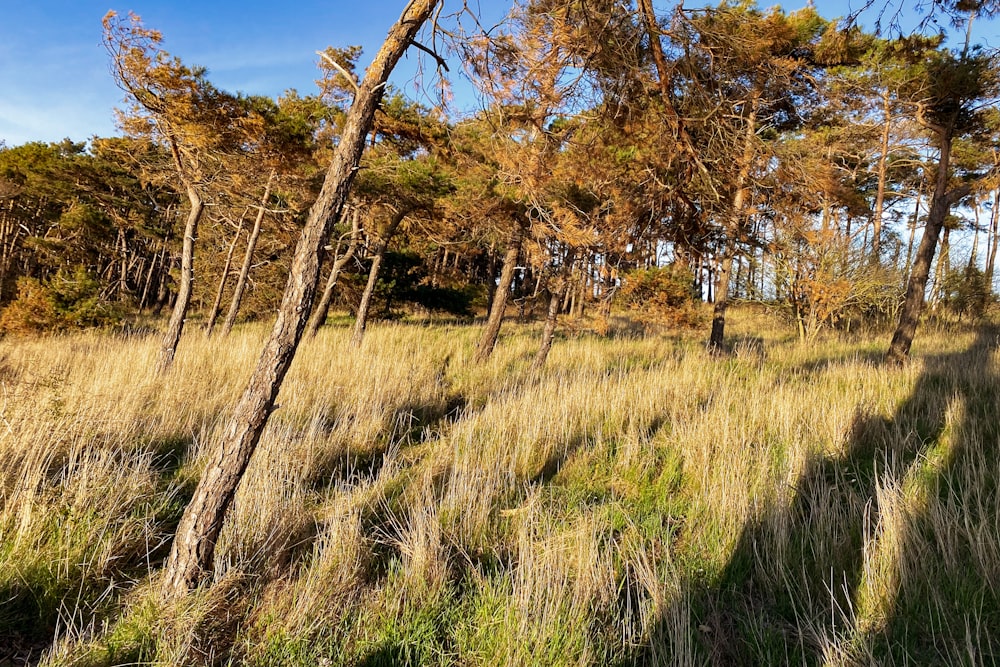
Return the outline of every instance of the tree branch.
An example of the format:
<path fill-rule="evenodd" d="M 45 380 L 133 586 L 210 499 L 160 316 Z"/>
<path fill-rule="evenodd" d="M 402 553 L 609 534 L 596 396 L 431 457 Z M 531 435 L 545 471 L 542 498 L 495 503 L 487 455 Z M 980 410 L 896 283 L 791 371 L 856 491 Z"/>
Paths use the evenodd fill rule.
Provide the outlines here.
<path fill-rule="evenodd" d="M 357 81 L 349 71 L 338 63 L 326 53 L 321 51 L 316 51 L 317 54 L 344 76 L 346 80 L 350 83 L 356 95 L 360 89 Z"/>
<path fill-rule="evenodd" d="M 442 57 L 433 50 L 416 41 L 417 40 L 410 39 L 409 44 L 428 54 L 434 58 L 439 66 L 447 72 L 450 72 L 449 68 L 443 57 Z"/>

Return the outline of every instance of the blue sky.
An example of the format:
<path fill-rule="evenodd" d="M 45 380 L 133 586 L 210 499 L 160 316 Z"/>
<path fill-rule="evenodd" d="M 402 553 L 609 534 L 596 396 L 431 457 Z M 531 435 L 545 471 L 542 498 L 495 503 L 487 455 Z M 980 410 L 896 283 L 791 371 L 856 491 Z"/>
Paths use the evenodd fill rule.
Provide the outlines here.
<path fill-rule="evenodd" d="M 165 49 L 188 64 L 208 67 L 211 82 L 222 89 L 275 96 L 292 87 L 305 94 L 314 92 L 317 75 L 315 52 L 329 45 L 344 46 L 358 43 L 367 49 L 360 62 L 364 67 L 404 5 L 406 0 L 302 0 L 292 3 L 222 0 L 202 1 L 112 0 L 5 0 L 0 28 L 0 137 L 9 147 L 33 140 L 56 141 L 66 137 L 81 141 L 93 135 L 106 136 L 116 134 L 112 111 L 122 98 L 109 73 L 107 55 L 101 44 L 101 20 L 110 8 L 123 14 L 130 10 L 140 15 L 147 26 L 163 32 Z M 394 78 L 396 85 L 419 97 L 422 93 L 412 85 L 418 56 L 412 48 Z M 851 10 L 847 0 L 820 0 L 815 3 L 824 16 L 841 16 Z M 510 4 L 502 0 L 472 0 L 495 17 Z M 468 107 L 475 104 L 467 88 L 456 87 L 458 101 Z M 804 1 L 784 3 L 787 10 L 798 8 Z M 459 62 L 450 63 L 453 74 L 462 68 Z M 666 8 L 670 3 L 662 0 L 656 4 Z M 446 0 L 446 11 L 456 2 Z"/>
<path fill-rule="evenodd" d="M 361 61 L 364 66 L 405 4 L 401 0 L 305 1 L 290 3 L 249 1 L 193 1 L 119 0 L 7 0 L 0 23 L 0 136 L 10 147 L 31 140 L 57 141 L 67 136 L 75 140 L 115 134 L 112 109 L 123 98 L 108 71 L 108 57 L 101 43 L 101 19 L 111 8 L 123 15 L 130 10 L 140 15 L 147 26 L 163 32 L 163 48 L 190 65 L 206 66 L 212 83 L 222 89 L 275 96 L 292 87 L 304 94 L 315 92 L 317 51 L 327 46 L 365 45 L 366 51 Z M 410 54 L 400 67 L 399 86 L 414 77 L 416 54 Z"/>

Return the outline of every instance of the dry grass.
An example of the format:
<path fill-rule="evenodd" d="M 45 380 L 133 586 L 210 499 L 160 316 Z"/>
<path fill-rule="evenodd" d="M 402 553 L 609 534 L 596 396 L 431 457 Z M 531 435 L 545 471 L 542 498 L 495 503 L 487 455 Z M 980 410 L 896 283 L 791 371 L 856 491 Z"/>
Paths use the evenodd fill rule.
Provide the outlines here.
<path fill-rule="evenodd" d="M 50 665 L 175 664 L 342 665 L 439 664 L 984 664 L 1000 656 L 1000 518 L 997 406 L 1000 395 L 996 339 L 991 333 L 928 333 L 919 340 L 914 363 L 902 370 L 882 367 L 876 357 L 885 341 L 830 341 L 806 347 L 758 314 L 736 320 L 733 355 L 711 358 L 696 339 L 575 337 L 557 343 L 542 374 L 529 371 L 538 330 L 515 328 L 483 367 L 468 364 L 477 331 L 471 327 L 383 326 L 371 330 L 361 351 L 347 345 L 347 331 L 329 328 L 300 351 L 219 541 L 215 584 L 168 609 L 152 593 L 170 535 L 216 434 L 238 396 L 261 344 L 264 328 L 239 329 L 227 340 L 184 339 L 173 371 L 163 377 L 151 375 L 157 340 L 93 334 L 0 342 L 0 645 Z"/>

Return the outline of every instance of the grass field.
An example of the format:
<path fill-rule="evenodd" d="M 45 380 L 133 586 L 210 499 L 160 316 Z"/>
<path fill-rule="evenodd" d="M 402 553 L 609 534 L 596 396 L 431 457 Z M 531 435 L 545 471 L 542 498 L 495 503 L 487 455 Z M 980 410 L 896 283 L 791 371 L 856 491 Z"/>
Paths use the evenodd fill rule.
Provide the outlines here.
<path fill-rule="evenodd" d="M 698 336 L 604 337 L 583 333 L 559 339 L 540 375 L 529 371 L 540 327 L 511 325 L 489 364 L 471 365 L 476 326 L 373 326 L 360 350 L 348 346 L 349 330 L 331 327 L 301 349 L 220 539 L 214 584 L 169 607 L 159 603 L 155 583 L 172 534 L 208 451 L 246 381 L 266 331 L 255 325 L 209 341 L 192 328 L 167 376 L 153 375 L 158 339 L 95 333 L 0 343 L 0 664 L 484 665 L 993 664 L 1000 661 L 1000 361 L 993 329 L 920 331 L 911 364 L 902 370 L 880 365 L 887 337 L 798 343 L 793 332 L 750 312 L 734 314 L 732 355 L 710 357 Z"/>

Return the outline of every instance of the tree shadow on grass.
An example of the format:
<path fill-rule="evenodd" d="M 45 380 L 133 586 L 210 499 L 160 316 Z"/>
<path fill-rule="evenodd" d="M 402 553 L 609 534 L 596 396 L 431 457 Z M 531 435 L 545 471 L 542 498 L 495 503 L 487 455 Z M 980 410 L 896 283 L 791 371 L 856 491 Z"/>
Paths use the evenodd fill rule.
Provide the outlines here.
<path fill-rule="evenodd" d="M 1000 537 L 995 536 L 997 501 L 997 410 L 1000 403 L 1000 381 L 992 371 L 991 356 L 997 344 L 997 331 L 984 327 L 971 347 L 961 352 L 928 356 L 911 394 L 890 419 L 857 413 L 845 449 L 834 456 L 816 452 L 805 464 L 787 503 L 778 499 L 742 531 L 730 560 L 717 580 L 691 585 L 691 636 L 696 638 L 695 660 L 717 665 L 825 664 L 829 661 L 888 664 L 979 663 L 998 658 L 996 632 L 1000 627 L 1000 584 L 987 584 L 990 567 L 1000 576 Z M 632 663 L 648 665 L 678 642 L 664 618 L 651 632 L 652 641 L 662 644 L 639 652 Z M 943 498 L 952 504 L 951 514 L 943 515 L 933 498 Z M 979 546 L 971 535 L 987 535 L 994 526 L 992 543 Z M 976 529 L 957 525 L 970 518 L 966 502 L 972 503 Z M 928 492 L 934 497 L 923 503 L 910 500 Z"/>
<path fill-rule="evenodd" d="M 1000 663 L 1000 483 L 1000 381 L 993 358 L 1000 343 L 1000 330 L 984 328 L 971 348 L 962 354 L 944 356 L 939 375 L 921 379 L 927 390 L 937 392 L 953 415 L 945 425 L 943 441 L 929 444 L 927 456 L 912 471 L 901 491 L 907 495 L 907 504 L 879 538 L 895 556 L 887 570 L 891 585 L 882 595 L 880 608 L 860 631 L 856 652 L 861 660 L 883 664 L 943 664 L 994 665 Z"/>
<path fill-rule="evenodd" d="M 147 517 L 149 534 L 145 544 L 118 544 L 119 551 L 100 572 L 87 563 L 34 561 L 0 587 L 0 666 L 35 664 L 52 644 L 58 626 L 66 624 L 68 619 L 85 624 L 98 621 L 115 608 L 115 601 L 136 582 L 141 581 L 165 559 L 182 512 L 193 492 L 194 484 L 188 480 L 178 481 L 177 476 L 193 443 L 192 437 L 174 435 L 151 439 L 139 445 L 140 450 L 150 456 L 149 468 L 159 479 L 155 496 L 137 498 L 127 514 L 117 517 L 127 522 L 138 516 Z M 57 548 L 74 548 L 69 544 L 57 547 L 60 543 L 80 538 L 69 533 L 77 522 L 86 522 L 91 516 L 87 511 L 66 507 L 59 514 L 48 518 L 48 526 L 39 537 L 37 548 L 55 553 Z M 56 492 L 62 479 L 71 474 L 72 462 L 67 459 L 51 464 L 44 474 L 51 492 Z M 92 510 L 94 518 L 107 509 L 94 506 Z M 104 554 L 88 553 L 85 558 L 98 558 Z M 126 461 L 135 453 L 122 453 Z"/>
<path fill-rule="evenodd" d="M 442 401 L 407 403 L 395 409 L 384 436 L 363 450 L 352 446 L 342 450 L 332 450 L 322 455 L 309 473 L 305 485 L 312 491 L 324 491 L 341 484 L 359 480 L 370 481 L 378 477 L 391 451 L 397 447 L 422 443 L 439 436 L 459 422 L 470 418 L 483 408 L 472 405 L 467 397 L 461 394 L 451 394 Z M 320 429 L 328 432 L 334 430 L 338 421 L 332 417 Z"/>

